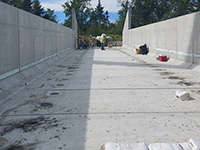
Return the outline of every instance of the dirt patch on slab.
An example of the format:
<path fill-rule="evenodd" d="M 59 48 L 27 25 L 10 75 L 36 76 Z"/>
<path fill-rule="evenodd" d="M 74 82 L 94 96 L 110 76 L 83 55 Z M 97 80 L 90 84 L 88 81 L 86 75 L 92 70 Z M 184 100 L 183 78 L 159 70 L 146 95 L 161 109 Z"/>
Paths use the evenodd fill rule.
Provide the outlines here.
<path fill-rule="evenodd" d="M 180 81 L 176 84 L 183 86 L 181 85 L 189 86 L 193 86 L 197 84 L 198 84 L 200 83 L 192 82 L 188 81 L 190 82 L 187 81 Z"/>
<path fill-rule="evenodd" d="M 64 84 L 57 84 L 57 86 L 64 86 Z"/>
<path fill-rule="evenodd" d="M 67 68 L 69 66 L 59 65 L 58 66 L 58 67 L 63 68 Z"/>
<path fill-rule="evenodd" d="M 34 150 L 36 146 L 37 143 L 32 143 L 34 144 L 20 145 L 11 145 L 1 150 Z"/>
<path fill-rule="evenodd" d="M 39 88 L 40 88 L 44 87 L 45 84 L 43 84 L 38 87 Z"/>
<path fill-rule="evenodd" d="M 30 95 L 29 98 L 34 98 L 38 97 L 34 94 L 35 95 Z"/>
<path fill-rule="evenodd" d="M 64 78 L 59 81 L 68 81 L 70 79 L 66 78 Z"/>
<path fill-rule="evenodd" d="M 68 74 L 64 74 L 67 76 L 73 75 L 70 73 L 66 73 Z"/>
<path fill-rule="evenodd" d="M 163 69 L 154 69 L 154 71 L 163 71 L 163 72 L 167 70 Z"/>
<path fill-rule="evenodd" d="M 154 68 L 158 68 L 160 66 L 152 65 L 149 67 Z"/>
<path fill-rule="evenodd" d="M 175 74 L 176 73 L 170 72 L 160 72 L 160 75 L 163 76 L 167 76 Z"/>
<path fill-rule="evenodd" d="M 1 125 L 3 121 L 9 114 L 11 112 L 21 107 L 34 102 L 40 100 L 45 99 L 48 97 L 45 95 L 41 96 L 39 96 L 33 99 L 25 101 L 22 103 L 18 105 L 17 106 L 7 110 L 2 113 L 0 121 L 0 125 Z"/>
<path fill-rule="evenodd" d="M 73 69 L 78 69 L 80 67 L 72 66 L 67 69 L 73 70 L 71 69 L 75 70 Z"/>
<path fill-rule="evenodd" d="M 57 92 L 54 92 L 50 93 L 50 95 L 59 95 L 61 93 Z"/>
<path fill-rule="evenodd" d="M 1 136 L 5 136 L 4 135 L 9 133 L 13 131 L 14 130 L 19 129 L 24 131 L 22 132 L 31 132 L 35 131 L 39 128 L 42 128 L 46 130 L 48 129 L 52 129 L 52 128 L 57 126 L 59 125 L 57 120 L 55 118 L 52 120 L 51 120 L 48 118 L 46 118 L 42 116 L 32 119 L 28 119 L 20 121 L 14 121 L 10 123 L 3 125 L 4 126 L 5 126 L 3 130 L 0 133 Z"/>
<path fill-rule="evenodd" d="M 191 90 L 191 92 L 195 93 L 200 94 L 200 90 Z"/>
<path fill-rule="evenodd" d="M 3 145 L 7 143 L 9 141 L 7 139 L 0 137 L 0 148 L 2 144 Z"/>
<path fill-rule="evenodd" d="M 186 78 L 182 78 L 177 76 L 169 76 L 168 79 L 177 80 L 184 80 Z"/>
<path fill-rule="evenodd" d="M 52 108 L 53 106 L 53 104 L 51 103 L 41 103 L 40 106 L 42 108 Z"/>

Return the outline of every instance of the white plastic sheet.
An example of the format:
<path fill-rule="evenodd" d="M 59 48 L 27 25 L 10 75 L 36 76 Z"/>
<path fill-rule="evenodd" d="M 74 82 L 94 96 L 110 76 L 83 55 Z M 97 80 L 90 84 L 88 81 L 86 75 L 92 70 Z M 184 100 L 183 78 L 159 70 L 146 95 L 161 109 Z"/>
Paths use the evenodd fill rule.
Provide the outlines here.
<path fill-rule="evenodd" d="M 190 139 L 189 142 L 190 146 L 191 144 L 192 150 L 200 150 L 200 142 L 196 141 L 197 140 Z"/>
<path fill-rule="evenodd" d="M 144 143 L 114 143 L 108 142 L 110 143 L 106 143 L 105 146 L 105 150 L 148 150 L 148 148 L 146 144 Z"/>
<path fill-rule="evenodd" d="M 192 150 L 192 149 L 189 143 L 152 143 L 154 144 L 149 144 L 149 150 Z"/>

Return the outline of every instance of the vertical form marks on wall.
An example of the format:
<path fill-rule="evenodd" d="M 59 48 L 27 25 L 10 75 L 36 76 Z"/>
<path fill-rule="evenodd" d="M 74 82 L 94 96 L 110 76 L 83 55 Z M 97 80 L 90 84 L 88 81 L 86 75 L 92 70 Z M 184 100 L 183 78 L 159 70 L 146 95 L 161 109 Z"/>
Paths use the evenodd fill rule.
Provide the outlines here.
<path fill-rule="evenodd" d="M 17 8 L 15 8 L 11 6 L 7 7 L 7 4 L 0 2 L 0 75 L 12 70 L 19 71 L 18 69 L 19 67 L 19 61 L 18 52 L 19 54 L 18 45 L 18 17 Z"/>

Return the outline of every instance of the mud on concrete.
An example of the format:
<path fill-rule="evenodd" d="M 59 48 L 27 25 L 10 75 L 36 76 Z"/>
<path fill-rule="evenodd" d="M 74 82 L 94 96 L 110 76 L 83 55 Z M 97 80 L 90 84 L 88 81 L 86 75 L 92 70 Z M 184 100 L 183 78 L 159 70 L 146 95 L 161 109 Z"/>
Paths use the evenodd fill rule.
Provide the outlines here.
<path fill-rule="evenodd" d="M 32 143 L 34 144 L 21 145 L 17 144 L 15 145 L 11 145 L 1 150 L 34 150 L 36 146 L 37 143 Z"/>
<path fill-rule="evenodd" d="M 59 126 L 59 125 L 58 121 L 54 118 L 52 119 L 42 116 L 39 117 L 31 119 L 27 119 L 20 121 L 15 121 L 2 125 L 3 126 L 3 130 L 0 132 L 0 136 L 3 136 L 17 129 L 19 129 L 23 131 L 24 132 L 31 132 L 35 131 L 39 128 L 41 128 L 45 130 L 54 128 L 55 127 Z"/>
<path fill-rule="evenodd" d="M 195 82 L 185 81 L 180 81 L 176 84 L 183 86 L 181 85 L 189 86 L 193 86 L 197 84 L 199 84 L 200 86 L 200 83 L 199 82 Z"/>
<path fill-rule="evenodd" d="M 167 76 L 175 74 L 176 73 L 170 72 L 164 71 L 166 72 L 160 72 L 160 75 L 163 76 Z"/>
<path fill-rule="evenodd" d="M 185 78 L 180 77 L 176 76 L 169 76 L 168 79 L 177 80 L 184 80 Z"/>
<path fill-rule="evenodd" d="M 51 103 L 43 102 L 45 103 L 41 103 L 40 106 L 42 108 L 48 108 L 46 109 L 51 108 L 53 107 L 53 104 Z"/>
<path fill-rule="evenodd" d="M 33 102 L 46 99 L 48 97 L 45 95 L 43 95 L 35 98 L 35 97 L 35 95 L 33 95 L 28 98 L 31 98 L 31 99 L 31 100 L 28 100 L 18 105 L 17 106 L 7 110 L 2 113 L 0 120 L 0 127 L 4 119 L 8 116 L 10 112 L 14 111 L 19 108 L 23 106 L 27 105 Z M 32 99 L 32 98 L 34 97 L 34 99 Z"/>

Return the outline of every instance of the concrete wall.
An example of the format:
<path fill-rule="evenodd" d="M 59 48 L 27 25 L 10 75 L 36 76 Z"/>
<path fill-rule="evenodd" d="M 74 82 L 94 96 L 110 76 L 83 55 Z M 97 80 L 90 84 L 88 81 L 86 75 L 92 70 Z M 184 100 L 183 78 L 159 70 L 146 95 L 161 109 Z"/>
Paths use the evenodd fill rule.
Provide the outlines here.
<path fill-rule="evenodd" d="M 47 59 L 53 55 L 58 53 L 61 51 L 70 49 L 74 48 L 76 42 L 75 37 L 76 35 L 75 30 L 70 29 L 52 22 L 19 9 L 15 8 L 4 3 L 0 2 L 0 62 L 0 79 L 6 76 L 6 74 L 12 74 L 38 63 Z"/>
<path fill-rule="evenodd" d="M 178 60 L 186 61 L 191 63 L 200 64 L 200 12 L 199 12 L 187 15 L 164 21 L 144 26 L 137 28 L 132 29 L 128 29 L 127 25 L 129 21 L 130 17 L 126 17 L 125 26 L 124 25 L 123 36 L 123 46 L 127 46 L 127 47 L 135 49 L 137 47 L 141 45 L 146 44 L 150 47 L 150 51 L 157 54 L 162 53 L 166 53 L 169 57 L 174 58 Z M 130 15 L 128 11 L 127 16 Z"/>

